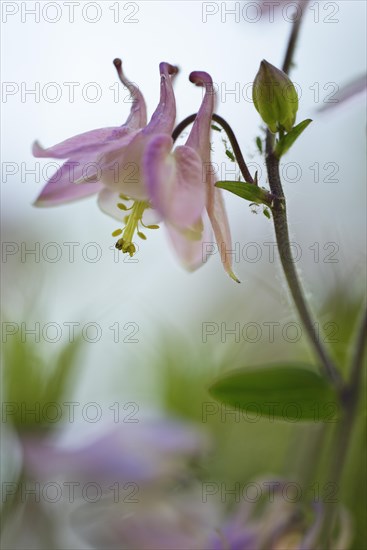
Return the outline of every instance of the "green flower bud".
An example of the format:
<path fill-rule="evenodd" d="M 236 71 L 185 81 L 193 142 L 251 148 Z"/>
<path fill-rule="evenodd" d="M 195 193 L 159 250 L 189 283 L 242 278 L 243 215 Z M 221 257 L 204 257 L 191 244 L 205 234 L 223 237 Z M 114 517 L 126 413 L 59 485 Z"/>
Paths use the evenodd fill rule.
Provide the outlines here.
<path fill-rule="evenodd" d="M 292 129 L 296 119 L 296 115 L 298 108 L 298 98 L 296 90 L 292 82 L 285 73 L 263 59 L 253 85 L 253 100 L 255 107 L 264 121 L 268 126 L 272 133 L 276 133 L 280 128 L 284 128 L 288 133 Z"/>

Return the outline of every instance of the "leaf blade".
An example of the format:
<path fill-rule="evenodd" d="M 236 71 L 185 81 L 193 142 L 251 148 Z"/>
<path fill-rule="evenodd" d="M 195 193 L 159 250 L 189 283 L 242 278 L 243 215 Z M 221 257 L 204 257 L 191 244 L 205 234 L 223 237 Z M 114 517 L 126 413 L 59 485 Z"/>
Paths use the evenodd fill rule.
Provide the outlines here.
<path fill-rule="evenodd" d="M 252 183 L 233 181 L 219 181 L 214 185 L 217 187 L 228 191 L 240 197 L 253 203 L 260 204 L 264 204 L 271 207 L 271 200 L 268 192 L 264 189 Z"/>
<path fill-rule="evenodd" d="M 309 125 L 312 121 L 312 119 L 306 119 L 297 125 L 288 133 L 279 140 L 277 144 L 275 150 L 275 154 L 279 160 L 292 146 L 298 138 Z"/>
<path fill-rule="evenodd" d="M 247 367 L 229 372 L 218 379 L 209 389 L 210 394 L 215 398 L 225 404 L 252 413 L 256 410 L 261 417 L 270 417 L 291 422 L 302 421 L 332 421 L 336 418 L 339 405 L 336 394 L 325 379 L 318 374 L 311 366 L 303 364 L 274 364 L 258 367 Z"/>

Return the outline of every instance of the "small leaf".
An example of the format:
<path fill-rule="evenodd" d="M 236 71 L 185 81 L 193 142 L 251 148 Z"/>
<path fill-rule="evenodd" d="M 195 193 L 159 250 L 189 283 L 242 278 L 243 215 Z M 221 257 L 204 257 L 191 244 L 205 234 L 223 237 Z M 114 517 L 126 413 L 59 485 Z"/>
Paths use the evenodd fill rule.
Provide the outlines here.
<path fill-rule="evenodd" d="M 227 149 L 226 151 L 226 155 L 233 163 L 235 160 L 234 154 L 231 151 Z"/>
<path fill-rule="evenodd" d="M 212 385 L 209 391 L 214 398 L 226 404 L 247 412 L 253 416 L 261 418 L 279 419 L 291 422 L 304 421 L 335 421 L 340 406 L 334 390 L 323 377 L 322 377 L 310 366 L 302 364 L 274 364 L 258 367 L 247 367 L 230 372 L 224 375 Z"/>
<path fill-rule="evenodd" d="M 270 212 L 268 208 L 264 208 L 263 213 L 269 220 L 271 217 Z"/>
<path fill-rule="evenodd" d="M 215 183 L 216 187 L 224 189 L 233 193 L 239 196 L 244 199 L 257 204 L 263 204 L 271 206 L 271 199 L 268 192 L 264 189 L 254 184 L 244 182 L 230 181 L 219 181 Z"/>
<path fill-rule="evenodd" d="M 276 146 L 275 151 L 276 156 L 279 158 L 287 152 L 302 133 L 312 121 L 311 119 L 306 119 L 297 125 L 288 133 L 279 140 Z"/>
<path fill-rule="evenodd" d="M 220 132 L 222 131 L 220 127 L 219 127 L 214 124 L 212 124 L 211 127 L 213 130 Z"/>
<path fill-rule="evenodd" d="M 256 144 L 260 153 L 261 155 L 263 151 L 262 142 L 261 138 L 258 135 L 256 138 Z"/>

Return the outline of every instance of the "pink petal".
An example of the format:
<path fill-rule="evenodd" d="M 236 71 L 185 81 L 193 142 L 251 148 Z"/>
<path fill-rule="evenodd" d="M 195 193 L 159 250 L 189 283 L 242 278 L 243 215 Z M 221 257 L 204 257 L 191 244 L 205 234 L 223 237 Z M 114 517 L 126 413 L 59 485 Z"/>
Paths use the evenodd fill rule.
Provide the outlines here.
<path fill-rule="evenodd" d="M 146 135 L 139 129 L 125 144 L 123 147 L 118 146 L 118 143 L 100 158 L 99 164 L 102 170 L 102 182 L 112 191 L 122 193 L 134 199 L 141 200 L 148 200 L 148 195 L 143 176 L 142 163 L 143 154 L 147 146 L 154 136 Z"/>
<path fill-rule="evenodd" d="M 120 79 L 124 86 L 128 88 L 132 100 L 132 104 L 130 114 L 125 124 L 132 129 L 137 129 L 145 127 L 147 123 L 147 117 L 146 106 L 144 98 L 138 87 L 133 83 L 126 78 L 122 69 L 122 63 L 120 59 L 115 59 L 114 64 L 117 70 Z"/>
<path fill-rule="evenodd" d="M 33 145 L 32 150 L 33 155 L 38 158 L 58 158 L 62 159 L 73 158 L 85 153 L 96 152 L 112 145 L 128 135 L 133 131 L 126 127 L 112 127 L 93 130 L 72 137 L 52 147 L 45 149 L 36 141 Z"/>
<path fill-rule="evenodd" d="M 203 221 L 203 231 L 200 239 L 196 240 L 189 239 L 187 235 L 170 224 L 167 224 L 166 226 L 171 243 L 183 267 L 189 271 L 193 271 L 202 266 L 205 262 L 207 258 L 204 251 L 203 244 L 206 243 L 211 242 L 212 238 L 212 234 L 209 221 L 205 213 Z"/>
<path fill-rule="evenodd" d="M 240 282 L 232 271 L 232 256 L 231 252 L 232 248 L 232 243 L 229 225 L 222 194 L 220 189 L 214 186 L 214 181 L 213 177 L 208 177 L 207 184 L 208 195 L 207 210 L 213 229 L 217 244 L 220 251 L 222 262 L 225 270 L 233 280 Z"/>
<path fill-rule="evenodd" d="M 172 78 L 178 73 L 178 68 L 162 61 L 159 67 L 161 78 L 160 100 L 158 106 L 151 119 L 148 125 L 144 128 L 143 132 L 146 134 L 166 133 L 171 135 L 174 127 L 176 116 L 176 106 L 172 83 Z"/>
<path fill-rule="evenodd" d="M 160 212 L 163 218 L 172 224 L 181 228 L 191 225 L 198 220 L 205 206 L 206 198 L 206 191 L 202 165 L 200 157 L 192 148 L 185 146 L 177 147 L 171 155 L 173 142 L 171 137 L 167 135 L 157 135 L 150 143 L 145 152 L 143 163 L 143 167 L 146 183 L 153 206 Z"/>
<path fill-rule="evenodd" d="M 121 222 L 125 214 L 116 205 L 121 202 L 118 192 L 110 190 L 104 187 L 98 194 L 98 205 L 101 210 L 108 215 L 116 219 Z"/>
<path fill-rule="evenodd" d="M 132 99 L 132 104 L 130 114 L 125 124 L 120 127 L 111 127 L 93 130 L 78 135 L 70 138 L 52 147 L 45 149 L 36 141 L 33 145 L 32 151 L 34 156 L 38 158 L 58 158 L 65 159 L 79 156 L 83 153 L 94 152 L 102 152 L 110 149 L 111 143 L 122 140 L 130 134 L 146 125 L 147 119 L 145 101 L 138 87 L 127 79 L 123 73 L 120 59 L 115 61 L 115 65 L 122 83 L 129 89 Z M 121 141 L 121 147 L 125 144 Z"/>
<path fill-rule="evenodd" d="M 143 221 L 145 225 L 154 225 L 158 224 L 162 221 L 162 217 L 161 215 L 156 209 L 152 208 L 149 208 L 144 212 L 143 217 Z"/>
<path fill-rule="evenodd" d="M 195 149 L 201 157 L 204 163 L 209 162 L 210 156 L 210 136 L 212 119 L 215 103 L 215 96 L 212 79 L 208 73 L 195 71 L 190 74 L 190 81 L 196 84 L 196 85 L 205 87 L 205 95 L 187 140 L 186 145 Z"/>
<path fill-rule="evenodd" d="M 89 183 L 78 185 L 73 182 L 85 175 L 86 167 L 90 158 L 77 159 L 79 160 L 68 161 L 63 164 L 50 179 L 44 187 L 33 205 L 40 207 L 47 206 L 54 206 L 83 198 L 96 193 L 103 188 L 102 182 L 93 180 Z"/>
<path fill-rule="evenodd" d="M 210 141 L 211 123 L 215 102 L 215 96 L 212 79 L 208 73 L 196 71 L 190 74 L 190 80 L 197 85 L 205 87 L 205 95 L 186 143 L 186 145 L 192 147 L 199 153 L 203 163 L 203 169 L 207 187 L 207 210 L 221 256 L 222 263 L 226 271 L 235 281 L 239 282 L 232 270 L 231 251 L 231 235 L 222 195 L 220 190 L 214 186 L 213 170 L 210 161 Z"/>

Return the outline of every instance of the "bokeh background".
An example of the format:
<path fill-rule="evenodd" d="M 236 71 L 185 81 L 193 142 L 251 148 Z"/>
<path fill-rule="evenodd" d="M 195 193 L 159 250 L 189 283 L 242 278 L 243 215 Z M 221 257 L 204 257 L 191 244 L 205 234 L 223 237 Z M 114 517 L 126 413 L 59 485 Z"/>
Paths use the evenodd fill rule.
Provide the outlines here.
<path fill-rule="evenodd" d="M 104 412 L 101 422 L 91 423 L 77 413 L 77 421 L 66 426 L 69 437 L 82 438 L 112 428 L 111 404 L 135 403 L 139 422 L 158 416 L 180 419 L 211 436 L 212 451 L 200 464 L 198 478 L 231 482 L 250 480 L 269 472 L 280 477 L 297 469 L 293 435 L 303 438 L 304 427 L 266 421 L 251 423 L 214 414 L 208 423 L 203 423 L 203 404 L 213 401 L 206 389 L 219 373 L 235 367 L 285 360 L 314 361 L 305 338 L 286 338 L 280 333 L 287 323 L 298 323 L 277 260 L 269 262 L 269 243 L 275 243 L 271 221 L 232 195 L 225 197 L 237 254 L 233 267 L 242 284 L 237 286 L 223 273 L 217 253 L 195 274 L 187 274 L 175 260 L 163 227 L 141 242 L 135 261 L 125 261 L 113 252 L 115 221 L 100 212 L 93 197 L 68 206 L 37 210 L 32 204 L 46 180 L 42 169 L 49 162 L 32 158 L 31 145 L 36 138 L 46 147 L 89 129 L 119 125 L 126 120 L 130 107 L 126 91 L 118 83 L 111 60 L 121 56 L 127 76 L 141 87 L 151 115 L 159 100 L 159 62 L 164 60 L 181 67 L 175 86 L 179 120 L 198 110 L 203 93 L 187 80 L 191 70 L 209 71 L 218 87 L 217 112 L 231 123 L 252 170 L 258 169 L 261 186 L 267 184 L 264 164 L 254 140 L 264 134 L 251 100 L 250 85 L 263 58 L 280 67 L 290 29 L 291 1 L 274 10 L 274 22 L 261 1 L 256 12 L 250 2 L 2 2 L 1 72 L 2 82 L 1 124 L 2 190 L 2 302 L 4 355 L 25 392 L 21 400 L 33 399 L 60 354 L 69 348 L 69 326 L 75 325 L 76 360 L 62 359 L 71 377 L 57 398 L 82 404 L 96 402 Z M 298 121 L 311 117 L 314 121 L 284 160 L 284 186 L 288 202 L 291 235 L 302 254 L 297 264 L 309 299 L 322 327 L 328 322 L 336 325 L 336 335 L 330 345 L 343 370 L 350 350 L 350 340 L 363 298 L 366 260 L 365 175 L 365 98 L 362 93 L 321 113 L 320 108 L 339 95 L 337 90 L 366 71 L 365 2 L 316 2 L 307 8 L 292 75 L 301 92 Z M 345 505 L 360 509 L 362 501 L 354 496 L 362 474 L 361 450 L 356 447 L 343 488 Z M 1 424 L 7 446 L 3 480 L 17 480 L 22 459 L 15 460 L 12 419 Z M 16 541 L 24 523 L 18 518 L 20 530 L 13 527 L 5 540 L 6 548 L 47 548 L 40 529 L 34 529 L 32 542 Z M 214 161 L 230 172 L 234 169 L 219 138 L 214 143 Z M 60 537 L 55 547 L 75 547 L 76 541 Z M 265 323 L 280 323 L 273 342 Z M 39 322 L 40 340 L 25 331 L 34 328 Z M 51 83 L 55 83 L 62 96 L 54 101 Z M 203 338 L 206 323 L 212 324 L 214 334 Z M 240 337 L 225 333 L 240 323 Z M 77 83 L 73 102 L 66 83 Z M 70 262 L 70 244 L 75 243 L 75 260 Z M 356 430 L 355 445 L 359 445 L 363 428 Z M 259 339 L 252 331 L 251 324 L 261 328 Z M 238 9 L 239 17 L 227 13 L 230 8 Z M 5 384 L 5 403 L 13 399 L 9 394 Z M 40 11 L 39 21 L 28 10 Z M 94 90 L 100 91 L 100 98 L 94 102 Z M 40 254 L 24 254 L 35 247 Z M 52 322 L 45 338 L 42 330 Z M 22 418 L 17 428 L 26 430 Z M 36 88 L 36 96 L 25 92 Z M 245 338 L 241 328 L 248 326 Z"/>

